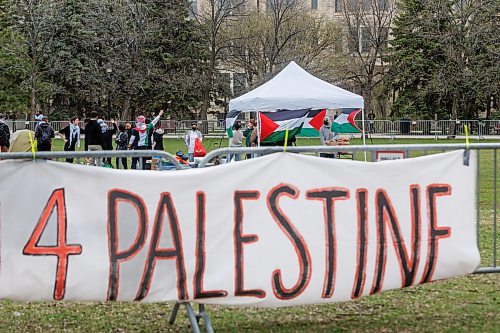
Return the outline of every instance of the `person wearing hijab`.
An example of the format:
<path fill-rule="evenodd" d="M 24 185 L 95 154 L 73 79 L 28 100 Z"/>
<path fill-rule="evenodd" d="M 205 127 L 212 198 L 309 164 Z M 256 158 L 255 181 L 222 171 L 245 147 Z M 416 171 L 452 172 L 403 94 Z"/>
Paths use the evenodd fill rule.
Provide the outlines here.
<path fill-rule="evenodd" d="M 164 112 L 163 110 L 160 110 L 158 116 L 152 120 L 149 124 L 146 124 L 146 118 L 142 115 L 137 118 L 136 127 L 132 130 L 131 135 L 129 141 L 129 149 L 140 150 L 147 150 L 151 145 L 149 141 L 150 139 L 150 134 L 152 133 L 153 129 L 156 124 L 160 119 Z M 132 158 L 132 162 L 131 169 L 136 169 L 139 158 Z M 142 158 L 142 170 L 146 169 L 146 158 Z"/>
<path fill-rule="evenodd" d="M 338 145 L 339 134 L 331 131 L 331 121 L 329 117 L 325 117 L 323 121 L 323 126 L 321 127 L 319 132 L 321 145 L 326 146 L 333 146 Z M 335 158 L 335 154 L 333 153 L 320 153 L 320 157 L 329 158 Z"/>
<path fill-rule="evenodd" d="M 73 116 L 70 120 L 69 124 L 58 132 L 59 136 L 64 140 L 64 151 L 71 151 L 75 152 L 76 148 L 80 148 L 80 140 L 81 134 L 85 131 L 79 127 L 79 121 L 80 121 L 78 116 Z M 66 158 L 66 162 L 73 163 L 74 159 L 72 158 Z"/>

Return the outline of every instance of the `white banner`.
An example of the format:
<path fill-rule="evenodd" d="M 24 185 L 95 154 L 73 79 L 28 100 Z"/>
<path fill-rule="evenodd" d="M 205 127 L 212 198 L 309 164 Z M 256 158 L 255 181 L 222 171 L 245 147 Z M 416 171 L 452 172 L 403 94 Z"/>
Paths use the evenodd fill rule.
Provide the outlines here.
<path fill-rule="evenodd" d="M 475 196 L 476 158 L 472 151 L 470 166 L 463 165 L 463 152 L 458 151 L 412 159 L 374 163 L 325 159 L 294 154 L 278 154 L 211 168 L 168 172 L 126 171 L 42 161 L 1 161 L 0 167 L 0 298 L 29 301 L 57 299 L 84 301 L 133 300 L 152 302 L 182 300 L 204 303 L 269 307 L 342 301 L 391 289 L 469 274 L 475 270 L 480 260 L 476 240 L 476 217 Z"/>

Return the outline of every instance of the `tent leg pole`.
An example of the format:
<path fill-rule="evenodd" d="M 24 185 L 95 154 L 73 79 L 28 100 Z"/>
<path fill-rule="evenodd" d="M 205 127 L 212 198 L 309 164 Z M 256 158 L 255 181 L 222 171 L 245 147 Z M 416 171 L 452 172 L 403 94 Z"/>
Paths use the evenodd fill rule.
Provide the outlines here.
<path fill-rule="evenodd" d="M 363 142 L 363 146 L 366 147 L 366 138 L 365 133 L 366 135 L 365 126 L 365 122 L 364 107 L 362 110 L 362 132 Z M 367 153 L 365 149 L 364 151 L 364 159 L 366 163 L 367 161 Z"/>
<path fill-rule="evenodd" d="M 261 112 L 257 111 L 257 129 L 258 133 L 257 131 L 258 142 L 258 146 L 260 149 L 260 145 L 261 137 L 260 139 L 261 123 L 260 113 Z"/>

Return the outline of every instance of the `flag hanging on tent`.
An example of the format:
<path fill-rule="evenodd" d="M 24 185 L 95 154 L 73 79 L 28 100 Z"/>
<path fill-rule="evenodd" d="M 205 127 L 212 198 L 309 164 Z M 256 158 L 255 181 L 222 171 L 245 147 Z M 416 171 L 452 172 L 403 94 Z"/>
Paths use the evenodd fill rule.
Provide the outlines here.
<path fill-rule="evenodd" d="M 299 132 L 298 136 L 303 137 L 319 137 L 319 131 L 323 125 L 323 121 L 327 114 L 327 109 L 322 109 L 320 110 L 313 110 L 309 111 L 307 118 L 300 133 Z"/>
<path fill-rule="evenodd" d="M 232 110 L 234 111 L 229 112 L 227 116 L 226 117 L 226 131 L 228 135 L 229 139 L 233 137 L 233 133 L 232 129 L 235 122 L 239 115 L 240 115 L 241 111 L 236 111 Z"/>
<path fill-rule="evenodd" d="M 362 110 L 360 109 L 342 109 L 342 113 L 335 119 L 332 125 L 332 131 L 338 133 L 361 133 L 362 131 L 355 123 L 355 118 L 357 114 Z"/>
<path fill-rule="evenodd" d="M 273 143 L 283 141 L 285 140 L 286 131 L 288 128 L 288 140 L 292 139 L 299 133 L 300 133 L 310 110 L 306 108 L 306 110 L 283 111 L 275 112 L 263 112 L 259 114 L 260 118 L 260 141 L 264 143 Z"/>

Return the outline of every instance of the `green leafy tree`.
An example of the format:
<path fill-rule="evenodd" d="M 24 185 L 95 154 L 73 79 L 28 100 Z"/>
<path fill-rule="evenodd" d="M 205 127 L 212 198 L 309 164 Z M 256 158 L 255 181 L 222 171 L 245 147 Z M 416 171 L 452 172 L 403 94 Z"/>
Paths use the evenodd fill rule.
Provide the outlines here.
<path fill-rule="evenodd" d="M 393 115 L 432 119 L 436 115 L 442 119 L 473 118 L 478 117 L 478 110 L 485 111 L 498 94 L 498 80 L 493 79 L 496 72 L 498 78 L 498 32 L 498 12 L 499 8 L 498 1 L 464 0 L 460 1 L 440 0 L 403 0 L 398 3 L 399 9 L 394 28 L 388 60 L 391 66 L 386 82 L 386 87 L 394 92 L 395 99 L 392 109 Z"/>
<path fill-rule="evenodd" d="M 7 0 L 0 0 L 0 72 L 2 73 L 0 76 L 0 112 L 9 114 L 12 116 L 19 115 L 28 111 L 29 99 L 29 95 L 26 91 L 22 89 L 22 84 L 26 78 L 23 71 L 27 66 L 17 52 L 12 52 L 12 45 L 17 45 L 20 41 L 21 37 L 13 32 L 9 19 L 9 9 L 11 5 L 11 1 Z"/>
<path fill-rule="evenodd" d="M 96 1 L 62 0 L 55 13 L 57 25 L 55 37 L 44 65 L 44 69 L 53 85 L 52 93 L 54 117 L 67 117 L 74 114 L 83 115 L 86 110 L 101 108 L 102 96 L 106 91 L 103 81 L 104 74 L 100 73 L 97 68 L 102 61 L 102 48 L 103 38 L 100 31 L 101 27 L 96 19 L 95 10 Z"/>

